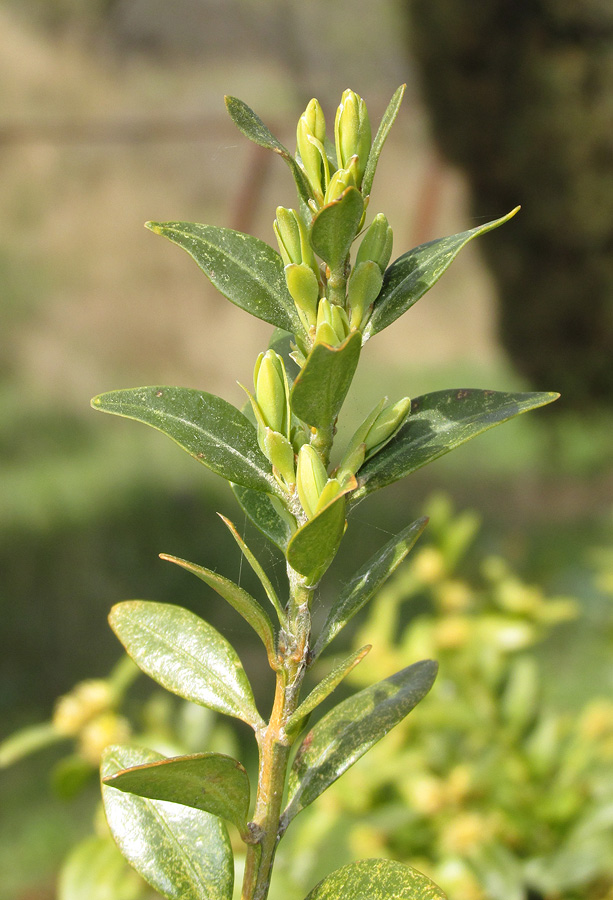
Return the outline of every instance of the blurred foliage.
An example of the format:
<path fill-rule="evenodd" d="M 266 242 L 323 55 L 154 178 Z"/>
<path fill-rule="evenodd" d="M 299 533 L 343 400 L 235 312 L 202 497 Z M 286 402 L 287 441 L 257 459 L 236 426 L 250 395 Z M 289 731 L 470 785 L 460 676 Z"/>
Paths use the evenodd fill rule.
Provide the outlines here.
<path fill-rule="evenodd" d="M 568 406 L 610 405 L 613 400 L 613 249 L 611 225 L 613 212 L 613 8 L 609 0 L 546 0 L 525 3 L 485 0 L 476 6 L 468 0 L 404 0 L 410 15 L 410 43 L 423 77 L 423 90 L 431 116 L 435 135 L 445 155 L 467 173 L 473 192 L 473 209 L 481 218 L 519 203 L 524 207 L 512 227 L 492 236 L 483 248 L 498 284 L 501 301 L 501 335 L 505 347 L 521 373 L 540 388 L 556 385 Z"/>

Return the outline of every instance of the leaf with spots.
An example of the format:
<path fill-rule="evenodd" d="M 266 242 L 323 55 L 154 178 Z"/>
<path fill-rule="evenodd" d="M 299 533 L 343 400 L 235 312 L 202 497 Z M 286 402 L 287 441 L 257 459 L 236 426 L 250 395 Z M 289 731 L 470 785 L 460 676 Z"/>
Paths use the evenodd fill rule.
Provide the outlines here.
<path fill-rule="evenodd" d="M 307 896 L 304 900 L 343 900 L 347 898 L 354 900 L 446 900 L 446 896 L 438 886 L 423 874 L 409 866 L 393 860 L 381 859 L 362 859 L 344 866 L 323 879 Z"/>
<path fill-rule="evenodd" d="M 154 889 L 170 900 L 231 900 L 233 892 L 234 866 L 231 847 L 225 824 L 215 815 L 176 803 L 149 799 L 122 791 L 103 783 L 102 792 L 106 816 L 112 835 L 125 858 Z M 110 746 L 105 752 L 101 766 L 103 780 L 134 766 L 149 765 L 165 761 L 162 756 L 144 748 L 124 746 Z"/>

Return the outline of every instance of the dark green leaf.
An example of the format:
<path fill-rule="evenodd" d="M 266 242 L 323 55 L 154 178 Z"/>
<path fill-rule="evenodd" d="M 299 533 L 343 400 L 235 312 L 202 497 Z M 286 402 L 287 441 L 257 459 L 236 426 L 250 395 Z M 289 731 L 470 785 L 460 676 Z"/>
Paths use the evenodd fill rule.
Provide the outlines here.
<path fill-rule="evenodd" d="M 406 86 L 403 84 L 395 91 L 385 112 L 372 145 L 364 175 L 362 185 L 362 191 L 364 196 L 369 195 L 371 190 L 374 177 L 379 157 L 390 130 L 397 116 L 402 101 Z"/>
<path fill-rule="evenodd" d="M 168 900 L 231 900 L 233 891 L 233 856 L 225 824 L 217 817 L 203 811 L 172 803 L 144 798 L 103 785 L 102 792 L 107 820 L 114 838 L 124 856 L 146 881 Z M 109 747 L 103 757 L 101 772 L 103 779 L 129 767 L 163 761 L 163 756 L 140 747 Z"/>
<path fill-rule="evenodd" d="M 344 866 L 322 880 L 307 896 L 304 900 L 363 900 L 446 900 L 446 896 L 436 884 L 416 870 L 402 863 L 384 859 L 363 859 Z"/>
<path fill-rule="evenodd" d="M 89 836 L 75 846 L 62 866 L 57 887 L 58 900 L 122 900 L 135 900 L 142 895 L 145 886 L 134 870 L 127 863 L 110 837 Z"/>
<path fill-rule="evenodd" d="M 335 556 L 346 527 L 345 513 L 346 509 L 345 497 L 342 493 L 327 506 L 294 533 L 288 545 L 286 554 L 288 562 L 294 569 L 306 578 L 308 584 L 313 585 L 320 580 Z"/>
<path fill-rule="evenodd" d="M 490 231 L 506 222 L 518 211 L 519 207 L 505 216 L 470 230 L 451 236 L 431 241 L 409 251 L 398 258 L 385 272 L 382 289 L 374 305 L 372 316 L 363 331 L 365 341 L 391 324 L 421 298 L 439 279 L 463 247 L 474 238 Z"/>
<path fill-rule="evenodd" d="M 143 671 L 168 690 L 192 702 L 241 719 L 257 729 L 263 724 L 255 705 L 250 685 L 236 652 L 226 639 L 210 625 L 189 611 L 174 605 L 135 600 L 119 603 L 112 608 L 109 618 L 111 626 L 129 654 Z"/>
<path fill-rule="evenodd" d="M 307 178 L 294 158 L 284 145 L 274 136 L 256 113 L 246 104 L 237 98 L 230 96 L 226 96 L 225 101 L 228 112 L 238 129 L 250 140 L 260 146 L 278 153 L 287 162 L 295 181 L 301 201 L 306 205 L 313 195 Z"/>
<path fill-rule="evenodd" d="M 293 333 L 303 330 L 293 301 L 286 286 L 282 259 L 276 251 L 258 238 L 225 228 L 192 223 L 173 222 L 163 223 L 147 222 L 146 227 L 170 240 L 187 251 L 217 289 L 228 299 L 237 306 L 256 317 Z"/>
<path fill-rule="evenodd" d="M 430 689 L 436 676 L 437 664 L 429 660 L 424 660 L 406 668 L 384 680 L 361 691 L 336 706 L 307 733 L 298 750 L 289 777 L 288 805 L 283 820 L 287 823 L 299 812 L 311 803 L 411 711 Z"/>
<path fill-rule="evenodd" d="M 280 601 L 274 588 L 264 570 L 255 556 L 240 535 L 232 522 L 222 515 L 218 514 L 224 523 L 237 543 L 250 566 L 258 578 L 279 618 L 280 623 L 285 623 L 285 616 Z"/>
<path fill-rule="evenodd" d="M 295 523 L 292 527 L 288 518 L 283 517 L 275 507 L 273 498 L 259 491 L 252 490 L 237 484 L 232 484 L 232 490 L 241 507 L 261 532 L 281 550 L 285 553 L 289 541 L 296 528 Z"/>
<path fill-rule="evenodd" d="M 555 393 L 521 393 L 513 394 L 477 389 L 455 389 L 435 392 L 419 397 L 412 402 L 411 412 L 405 424 L 388 444 L 377 454 L 367 461 L 358 473 L 358 488 L 351 497 L 355 500 L 398 480 L 487 430 L 520 414 L 552 402 L 560 396 Z"/>
<path fill-rule="evenodd" d="M 246 620 L 263 642 L 271 661 L 275 656 L 274 643 L 274 632 L 272 624 L 267 614 L 255 598 L 242 588 L 230 580 L 213 571 L 176 557 L 165 554 L 160 554 L 160 558 L 174 563 L 191 572 L 207 584 L 221 596 Z"/>
<path fill-rule="evenodd" d="M 378 591 L 407 555 L 414 545 L 426 526 L 428 519 L 424 517 L 417 520 L 391 539 L 387 544 L 373 555 L 363 567 L 346 583 L 337 599 L 333 603 L 313 650 L 313 659 L 317 658 L 323 650 L 351 619 Z"/>
<path fill-rule="evenodd" d="M 327 698 L 356 665 L 363 659 L 370 650 L 372 645 L 366 645 L 345 658 L 329 672 L 304 700 L 290 717 L 286 725 L 286 731 L 289 735 L 300 725 L 301 721 L 315 709 L 323 700 Z"/>
<path fill-rule="evenodd" d="M 311 234 L 311 242 L 315 251 L 328 265 L 333 272 L 343 265 L 355 238 L 361 221 L 364 209 L 364 203 L 361 193 L 354 187 L 348 187 L 339 199 L 334 201 L 323 207 L 313 220 Z"/>
<path fill-rule="evenodd" d="M 246 836 L 250 797 L 249 778 L 243 766 L 236 759 L 217 753 L 209 752 L 151 762 L 123 770 L 104 778 L 104 784 L 149 799 L 173 802 L 204 811 L 232 822 L 239 830 L 242 836 Z"/>
<path fill-rule="evenodd" d="M 291 408 L 295 415 L 312 427 L 323 428 L 336 420 L 351 384 L 359 359 L 362 341 L 360 333 L 356 331 L 349 335 L 339 347 L 334 348 L 322 343 L 316 344 L 295 381 L 290 394 Z"/>
<path fill-rule="evenodd" d="M 92 400 L 92 406 L 96 409 L 145 423 L 167 435 L 192 456 L 225 479 L 259 491 L 273 493 L 277 491 L 270 464 L 258 446 L 256 429 L 242 413 L 222 398 L 200 391 L 184 388 L 154 386 L 115 391 L 99 395 Z"/>

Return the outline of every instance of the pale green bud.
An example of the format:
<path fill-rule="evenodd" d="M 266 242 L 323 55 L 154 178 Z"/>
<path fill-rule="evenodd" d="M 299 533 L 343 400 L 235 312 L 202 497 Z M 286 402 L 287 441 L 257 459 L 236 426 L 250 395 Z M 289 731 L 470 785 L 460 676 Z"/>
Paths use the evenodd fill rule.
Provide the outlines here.
<path fill-rule="evenodd" d="M 335 499 L 341 491 L 342 487 L 340 481 L 335 478 L 332 478 L 327 481 L 319 497 L 315 511 L 317 513 Z"/>
<path fill-rule="evenodd" d="M 368 228 L 357 252 L 356 259 L 356 264 L 371 260 L 377 263 L 383 274 L 391 257 L 393 238 L 393 233 L 385 214 L 379 213 Z"/>
<path fill-rule="evenodd" d="M 335 121 L 335 140 L 338 168 L 346 168 L 352 156 L 358 157 L 356 181 L 357 187 L 361 185 L 371 147 L 372 139 L 370 123 L 366 106 L 362 98 L 350 90 L 345 90 L 342 95 L 341 102 L 337 110 Z"/>
<path fill-rule="evenodd" d="M 295 475 L 294 454 L 294 450 L 292 445 L 286 437 L 280 433 L 269 428 L 265 428 L 263 439 L 264 452 L 285 483 L 289 486 L 295 484 L 296 479 Z"/>
<path fill-rule="evenodd" d="M 387 397 L 383 397 L 360 425 L 350 440 L 338 468 L 338 473 L 337 477 L 342 481 L 347 477 L 356 473 L 364 461 L 366 453 L 366 445 L 365 443 L 368 433 L 387 402 Z"/>
<path fill-rule="evenodd" d="M 329 177 L 329 167 L 324 147 L 326 128 L 324 115 L 320 105 L 316 99 L 312 99 L 298 122 L 297 133 L 297 149 L 302 161 L 305 172 L 317 197 L 321 202 Z"/>
<path fill-rule="evenodd" d="M 331 311 L 331 322 L 338 339 L 338 343 L 342 343 L 348 335 L 350 330 L 349 320 L 347 314 L 343 308 L 337 305 L 333 305 Z"/>
<path fill-rule="evenodd" d="M 344 339 L 346 335 L 344 331 L 344 323 L 343 318 L 338 313 L 345 313 L 340 307 L 332 306 L 327 298 L 323 298 L 319 303 L 317 314 L 316 329 L 316 334 L 315 339 L 316 343 L 325 343 L 333 347 L 338 346 Z M 345 322 L 347 320 L 346 313 L 344 315 Z M 347 334 L 348 332 L 348 321 L 347 323 Z"/>
<path fill-rule="evenodd" d="M 265 425 L 274 431 L 287 435 L 288 431 L 288 388 L 283 359 L 271 349 L 265 353 L 260 354 L 256 362 L 254 373 L 255 399 Z"/>
<path fill-rule="evenodd" d="M 356 264 L 351 273 L 347 288 L 347 300 L 350 311 L 350 325 L 352 329 L 359 329 L 378 295 L 381 290 L 383 279 L 381 270 L 376 262 L 369 260 Z"/>
<path fill-rule="evenodd" d="M 325 194 L 325 204 L 328 204 L 340 198 L 341 196 L 348 187 L 357 187 L 357 157 L 353 157 L 346 168 L 339 168 L 332 176 Z"/>
<path fill-rule="evenodd" d="M 293 264 L 285 265 L 285 276 L 288 289 L 297 308 L 305 316 L 307 324 L 307 330 L 312 326 L 316 325 L 318 300 L 319 300 L 319 282 L 312 269 L 306 264 Z"/>
<path fill-rule="evenodd" d="M 299 498 L 304 511 L 309 519 L 314 516 L 320 496 L 327 482 L 327 472 L 318 454 L 310 444 L 304 444 L 298 453 L 296 473 L 296 484 Z"/>
<path fill-rule="evenodd" d="M 295 210 L 278 207 L 276 211 L 276 219 L 273 226 L 284 265 L 305 263 L 312 269 L 317 277 L 318 269 L 314 254 L 310 243 L 307 229 L 299 213 Z"/>
<path fill-rule="evenodd" d="M 404 423 L 410 412 L 411 406 L 411 398 L 404 398 L 396 403 L 382 410 L 378 415 L 368 432 L 364 441 L 366 448 L 366 459 L 370 458 L 387 443 Z"/>

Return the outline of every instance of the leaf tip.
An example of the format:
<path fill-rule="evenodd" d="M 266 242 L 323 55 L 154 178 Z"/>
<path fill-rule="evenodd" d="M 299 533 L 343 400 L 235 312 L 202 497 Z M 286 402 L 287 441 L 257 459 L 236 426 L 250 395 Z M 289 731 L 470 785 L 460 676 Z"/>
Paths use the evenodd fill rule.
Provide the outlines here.
<path fill-rule="evenodd" d="M 162 234 L 162 224 L 157 222 L 148 221 L 144 223 L 144 227 L 149 230 L 157 234 Z"/>
<path fill-rule="evenodd" d="M 98 395 L 91 399 L 90 404 L 93 408 L 98 408 L 100 407 L 102 402 L 101 397 L 103 395 Z"/>

